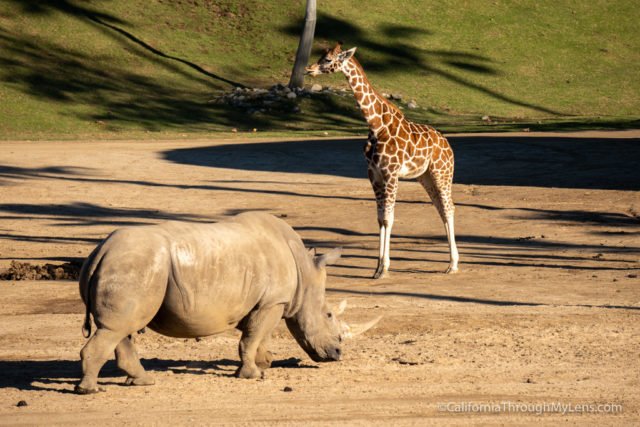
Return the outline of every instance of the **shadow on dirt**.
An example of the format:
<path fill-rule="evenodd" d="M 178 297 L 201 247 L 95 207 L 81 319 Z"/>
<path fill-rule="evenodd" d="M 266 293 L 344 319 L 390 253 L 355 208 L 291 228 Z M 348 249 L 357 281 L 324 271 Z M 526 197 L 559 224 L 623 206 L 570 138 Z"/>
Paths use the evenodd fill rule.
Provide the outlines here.
<path fill-rule="evenodd" d="M 456 154 L 456 170 L 454 182 L 462 184 L 622 190 L 640 190 L 640 177 L 635 168 L 640 162 L 640 139 L 519 136 L 456 136 L 449 138 Z M 352 178 L 366 178 L 366 167 L 362 152 L 364 140 L 352 139 L 324 139 L 318 140 L 262 143 L 240 143 L 206 147 L 175 149 L 163 153 L 165 159 L 175 163 L 219 168 L 270 172 L 303 173 L 330 175 Z"/>
<path fill-rule="evenodd" d="M 409 292 L 391 291 L 360 290 L 350 289 L 327 288 L 327 293 L 360 295 L 373 296 L 391 296 L 426 299 L 436 301 L 446 301 L 450 302 L 480 304 L 495 306 L 529 306 L 534 307 L 539 306 L 562 307 L 574 307 L 597 308 L 613 309 L 640 310 L 640 307 L 634 306 L 606 305 L 574 304 L 551 304 L 531 302 L 523 302 L 485 299 L 445 295 Z"/>
<path fill-rule="evenodd" d="M 0 389 L 9 388 L 15 388 L 21 390 L 32 390 L 49 391 L 68 394 L 73 394 L 72 388 L 60 389 L 54 385 L 60 385 L 73 386 L 78 383 L 82 375 L 80 360 L 46 360 L 42 361 L 26 360 L 24 361 L 0 361 Z M 175 374 L 200 375 L 210 375 L 222 377 L 233 377 L 235 371 L 240 365 L 239 361 L 227 359 L 213 360 L 171 360 L 154 358 L 140 360 L 146 370 L 152 372 L 165 372 L 169 371 Z M 100 371 L 99 384 L 104 385 L 124 385 L 126 374 L 117 367 L 114 360 L 109 360 Z M 318 366 L 301 364 L 302 360 L 297 358 L 289 358 L 272 362 L 272 368 L 295 369 L 314 369 Z"/>

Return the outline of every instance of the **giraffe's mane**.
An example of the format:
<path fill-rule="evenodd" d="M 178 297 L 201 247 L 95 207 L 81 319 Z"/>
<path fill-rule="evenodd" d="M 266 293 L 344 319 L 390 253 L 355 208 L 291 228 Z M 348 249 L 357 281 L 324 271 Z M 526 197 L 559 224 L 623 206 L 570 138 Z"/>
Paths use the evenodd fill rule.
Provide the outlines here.
<path fill-rule="evenodd" d="M 395 104 L 390 101 L 379 92 L 375 88 L 370 82 L 362 66 L 354 56 L 350 59 L 359 71 L 362 76 L 365 83 L 372 89 L 374 93 L 381 102 L 386 105 L 390 108 L 391 112 L 396 113 L 401 117 L 404 118 L 404 114 Z"/>

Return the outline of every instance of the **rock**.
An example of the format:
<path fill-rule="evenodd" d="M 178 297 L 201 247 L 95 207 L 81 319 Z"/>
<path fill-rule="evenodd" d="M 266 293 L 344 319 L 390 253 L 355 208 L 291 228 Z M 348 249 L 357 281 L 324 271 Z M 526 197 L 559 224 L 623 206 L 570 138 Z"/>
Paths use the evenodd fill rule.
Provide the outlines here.
<path fill-rule="evenodd" d="M 289 386 L 285 386 L 283 389 L 283 392 L 292 392 L 293 390 L 293 388 Z"/>
<path fill-rule="evenodd" d="M 290 92 L 287 93 L 286 97 L 289 99 L 293 99 L 297 98 L 297 96 L 295 92 L 290 91 Z"/>
<path fill-rule="evenodd" d="M 486 115 L 482 116 L 481 120 L 485 121 L 490 122 L 491 120 L 490 116 Z"/>
<path fill-rule="evenodd" d="M 286 94 L 290 93 L 291 91 L 291 89 L 287 86 L 285 86 L 283 90 Z"/>
<path fill-rule="evenodd" d="M 412 109 L 416 109 L 418 107 L 416 102 L 413 100 L 411 101 L 407 104 L 407 108 Z"/>
<path fill-rule="evenodd" d="M 24 400 L 20 400 L 16 405 L 17 407 L 21 407 L 28 406 L 28 403 Z"/>
<path fill-rule="evenodd" d="M 276 92 L 281 91 L 285 89 L 285 86 L 279 83 L 277 84 L 272 86 L 270 89 L 271 92 Z"/>
<path fill-rule="evenodd" d="M 398 100 L 399 101 L 403 99 L 403 95 L 399 94 L 395 93 L 397 94 L 391 94 L 390 98 L 394 100 Z"/>
<path fill-rule="evenodd" d="M 389 97 L 390 99 L 390 95 L 388 93 L 384 93 L 383 91 L 382 95 L 383 97 L 388 99 Z"/>
<path fill-rule="evenodd" d="M 318 92 L 322 90 L 322 86 L 319 84 L 313 84 L 311 88 L 311 92 Z"/>

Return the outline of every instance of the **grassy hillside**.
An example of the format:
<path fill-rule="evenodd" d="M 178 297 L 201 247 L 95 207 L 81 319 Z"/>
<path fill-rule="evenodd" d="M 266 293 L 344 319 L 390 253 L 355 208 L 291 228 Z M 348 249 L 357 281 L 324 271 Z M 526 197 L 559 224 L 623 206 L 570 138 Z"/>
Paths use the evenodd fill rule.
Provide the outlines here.
<path fill-rule="evenodd" d="M 0 138 L 135 137 L 153 132 L 155 137 L 257 128 L 261 132 L 306 131 L 361 132 L 365 129 L 351 97 L 323 96 L 298 101 L 301 113 L 270 111 L 247 115 L 245 110 L 211 102 L 217 94 L 239 85 L 266 87 L 278 82 L 287 83 L 304 11 L 304 1 L 174 0 L 5 0 L 0 3 Z M 362 4 L 344 0 L 320 0 L 316 40 L 317 49 L 342 39 L 347 47 L 358 46 L 357 55 L 378 90 L 405 95 L 403 101 L 415 99 L 420 108 L 406 112 L 411 118 L 440 125 L 444 130 L 545 128 L 640 127 L 640 13 L 634 1 L 577 0 L 407 1 L 398 9 L 396 1 L 384 0 Z M 346 86 L 342 76 L 322 77 L 314 81 L 325 85 Z"/>

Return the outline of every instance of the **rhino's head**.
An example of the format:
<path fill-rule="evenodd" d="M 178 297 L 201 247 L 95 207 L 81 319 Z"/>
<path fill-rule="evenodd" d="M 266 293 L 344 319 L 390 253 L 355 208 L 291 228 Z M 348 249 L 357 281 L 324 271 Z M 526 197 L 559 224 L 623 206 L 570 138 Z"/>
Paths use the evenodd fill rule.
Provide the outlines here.
<path fill-rule="evenodd" d="M 292 316 L 285 318 L 288 328 L 299 344 L 312 359 L 317 362 L 334 361 L 340 360 L 342 356 L 342 345 L 343 339 L 353 337 L 354 333 L 352 328 L 338 318 L 346 306 L 346 301 L 343 301 L 337 309 L 331 310 L 325 301 L 326 267 L 340 258 L 341 250 L 337 248 L 321 256 L 314 256 L 303 249 L 303 254 L 294 253 L 298 270 L 298 290 L 295 304 L 297 309 Z M 360 333 L 374 325 L 377 320 L 364 327 L 356 327 Z"/>

